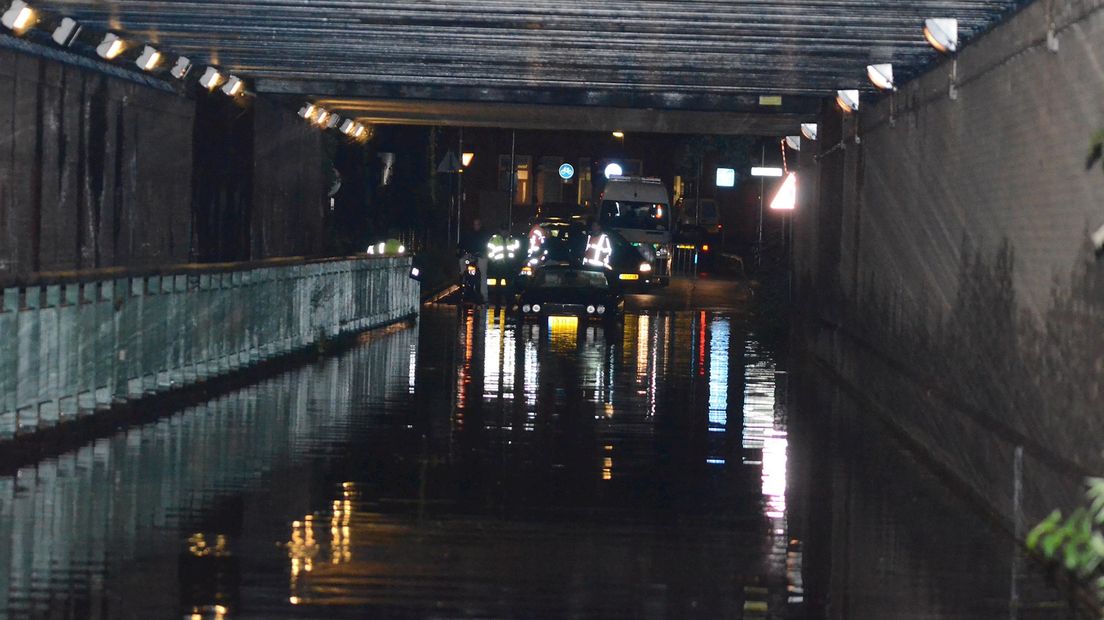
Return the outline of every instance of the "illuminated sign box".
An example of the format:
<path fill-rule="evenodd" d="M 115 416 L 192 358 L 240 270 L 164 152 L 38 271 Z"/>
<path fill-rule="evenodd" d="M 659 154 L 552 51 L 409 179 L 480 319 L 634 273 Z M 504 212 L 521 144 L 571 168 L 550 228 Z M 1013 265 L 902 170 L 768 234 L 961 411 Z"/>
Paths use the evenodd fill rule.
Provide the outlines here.
<path fill-rule="evenodd" d="M 735 170 L 732 168 L 717 168 L 716 173 L 716 187 L 734 187 L 735 183 Z"/>

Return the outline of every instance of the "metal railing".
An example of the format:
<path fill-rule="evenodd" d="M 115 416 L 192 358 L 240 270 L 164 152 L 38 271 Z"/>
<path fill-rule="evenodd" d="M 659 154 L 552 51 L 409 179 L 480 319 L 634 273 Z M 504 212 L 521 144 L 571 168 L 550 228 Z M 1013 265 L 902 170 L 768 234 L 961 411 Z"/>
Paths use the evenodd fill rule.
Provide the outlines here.
<path fill-rule="evenodd" d="M 418 283 L 409 279 L 410 257 L 351 258 L 316 261 L 288 259 L 258 263 L 187 265 L 139 272 L 117 269 L 41 275 L 1 284 L 0 315 L 0 439 L 31 433 L 149 394 L 192 384 L 311 346 L 322 340 L 385 325 L 417 312 L 419 303 Z"/>

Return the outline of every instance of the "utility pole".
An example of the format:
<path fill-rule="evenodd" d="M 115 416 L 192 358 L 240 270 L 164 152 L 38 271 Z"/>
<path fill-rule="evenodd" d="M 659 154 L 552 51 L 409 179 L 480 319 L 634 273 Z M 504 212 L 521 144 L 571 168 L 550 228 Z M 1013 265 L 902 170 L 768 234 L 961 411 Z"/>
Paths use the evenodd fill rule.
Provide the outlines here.
<path fill-rule="evenodd" d="M 458 247 L 460 240 L 461 222 L 461 218 L 463 198 L 463 168 L 461 164 L 461 168 L 456 172 L 457 180 L 457 194 L 456 199 L 457 203 L 456 214 L 456 244 Z M 462 162 L 463 152 L 463 128 L 459 127 L 458 150 Z"/>
<path fill-rule="evenodd" d="M 763 233 L 763 214 L 764 204 L 765 178 L 760 175 L 759 209 L 758 226 L 758 235 L 756 249 L 756 268 L 760 265 L 761 260 Z M 761 166 L 765 167 L 765 143 L 761 142 Z"/>
<path fill-rule="evenodd" d="M 515 149 L 516 145 L 516 130 L 511 130 L 510 170 L 510 177 L 509 190 L 507 200 L 507 213 L 508 219 L 507 224 L 508 230 L 512 229 L 512 214 L 514 201 L 516 177 Z"/>

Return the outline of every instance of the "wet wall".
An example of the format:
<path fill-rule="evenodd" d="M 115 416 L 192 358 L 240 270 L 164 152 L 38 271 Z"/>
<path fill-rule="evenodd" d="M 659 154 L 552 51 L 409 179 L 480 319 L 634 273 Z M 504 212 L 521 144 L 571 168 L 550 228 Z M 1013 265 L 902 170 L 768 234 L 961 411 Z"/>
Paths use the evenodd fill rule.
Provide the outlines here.
<path fill-rule="evenodd" d="M 120 265 L 186 261 L 190 238 L 188 216 L 190 201 L 193 101 L 58 63 L 0 49 L 0 185 L 0 274 Z"/>
<path fill-rule="evenodd" d="M 862 115 L 844 120 L 830 105 L 823 110 L 816 165 L 820 176 L 805 195 L 820 202 L 798 217 L 797 278 L 815 358 L 848 382 L 869 409 L 902 429 L 1011 530 L 1020 533 L 1052 508 L 1078 499 L 1082 477 L 1104 466 L 1100 439 L 1104 426 L 1099 410 L 1104 371 L 1104 260 L 1095 257 L 1088 233 L 1104 223 L 1104 173 L 1084 166 L 1092 134 L 1104 126 L 1099 99 L 1104 79 L 1096 51 L 1104 45 L 1104 16 L 1091 1 L 1036 2 L 960 52 L 956 68 L 949 58 L 893 95 L 864 98 Z M 1057 52 L 1047 46 L 1047 24 L 1053 24 Z"/>
<path fill-rule="evenodd" d="M 226 261 L 324 253 L 326 190 L 321 133 L 302 125 L 292 111 L 252 98 L 233 102 L 221 95 L 183 96 L 17 51 L 0 51 L 0 277 L 32 273 L 117 266 L 142 267 L 197 261 Z"/>

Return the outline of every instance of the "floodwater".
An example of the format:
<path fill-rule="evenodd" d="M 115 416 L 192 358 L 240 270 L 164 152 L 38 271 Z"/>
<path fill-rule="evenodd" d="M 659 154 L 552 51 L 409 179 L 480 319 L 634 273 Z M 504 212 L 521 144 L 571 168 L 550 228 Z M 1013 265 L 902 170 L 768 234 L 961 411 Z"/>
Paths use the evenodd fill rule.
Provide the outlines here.
<path fill-rule="evenodd" d="M 426 307 L 417 327 L 367 342 L 347 352 L 0 477 L 0 618 L 89 618 L 467 617 L 482 618 L 1065 618 L 1060 596 L 1048 589 L 1038 570 L 1018 556 L 1012 541 L 970 510 L 824 378 L 790 364 L 778 348 L 758 337 L 740 308 L 629 311 L 622 326 L 580 326 L 567 321 L 518 326 L 492 310 Z"/>

